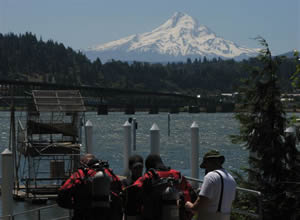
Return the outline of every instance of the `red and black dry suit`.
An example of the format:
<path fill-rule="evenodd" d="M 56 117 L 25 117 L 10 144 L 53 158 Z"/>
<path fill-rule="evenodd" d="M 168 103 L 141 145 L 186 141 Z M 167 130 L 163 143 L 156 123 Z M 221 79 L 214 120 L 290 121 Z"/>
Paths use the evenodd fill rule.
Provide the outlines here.
<path fill-rule="evenodd" d="M 190 201 L 195 200 L 196 196 L 197 196 L 194 191 L 191 185 L 179 171 L 173 169 L 161 170 L 157 169 L 155 170 L 151 169 L 141 177 L 137 180 L 136 180 L 134 184 L 128 187 L 128 192 L 129 202 L 136 201 L 134 209 L 130 210 L 131 215 L 141 215 L 143 220 L 147 219 L 148 220 L 159 220 L 161 216 L 160 209 L 161 211 L 161 202 L 157 200 L 155 193 L 152 188 L 153 179 L 158 178 L 171 178 L 179 182 L 175 186 L 182 195 L 184 201 L 182 201 L 184 205 L 186 201 Z M 187 212 L 183 209 L 183 219 L 191 219 L 192 215 L 191 213 Z"/>
<path fill-rule="evenodd" d="M 122 219 L 122 204 L 119 195 L 122 190 L 122 185 L 120 179 L 113 172 L 110 168 L 104 167 L 90 167 L 83 167 L 79 168 L 76 172 L 71 175 L 59 189 L 57 201 L 58 205 L 64 208 L 72 209 L 74 210 L 73 219 L 77 220 L 82 219 L 82 220 L 89 219 L 117 220 Z M 109 200 L 110 207 L 93 207 L 92 203 L 93 201 L 91 193 L 87 183 L 89 181 L 89 177 L 93 177 L 99 170 L 104 171 L 106 175 L 111 178 L 110 193 L 110 198 L 103 198 L 103 200 Z"/>

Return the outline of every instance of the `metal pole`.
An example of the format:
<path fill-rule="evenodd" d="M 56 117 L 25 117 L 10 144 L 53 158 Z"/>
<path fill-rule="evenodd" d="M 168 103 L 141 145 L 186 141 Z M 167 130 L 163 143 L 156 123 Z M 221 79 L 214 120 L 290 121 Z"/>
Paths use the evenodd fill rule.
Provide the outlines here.
<path fill-rule="evenodd" d="M 168 113 L 168 136 L 170 136 L 170 113 Z"/>
<path fill-rule="evenodd" d="M 136 127 L 137 123 L 136 122 L 136 118 L 133 118 L 132 126 L 133 136 L 133 151 L 136 151 Z"/>
<path fill-rule="evenodd" d="M 82 128 L 84 124 L 83 119 L 83 117 L 80 118 L 80 119 L 78 131 L 79 135 L 79 143 L 82 144 Z"/>
<path fill-rule="evenodd" d="M 89 153 L 94 154 L 93 143 L 93 126 L 91 121 L 89 120 L 88 120 L 85 125 L 86 143 L 86 153 Z"/>
<path fill-rule="evenodd" d="M 258 205 L 259 211 L 258 209 L 259 220 L 262 220 L 263 219 L 263 215 L 262 202 L 262 197 L 260 194 L 258 197 Z"/>
<path fill-rule="evenodd" d="M 13 189 L 13 157 L 12 153 L 9 149 L 5 149 L 2 153 L 2 180 L 2 215 L 4 216 L 13 214 L 13 197 L 12 193 Z M 8 217 L 4 219 L 9 219 L 9 217 Z"/>
<path fill-rule="evenodd" d="M 11 112 L 10 125 L 10 135 L 9 133 L 10 143 L 9 150 L 11 150 L 13 155 L 13 162 L 14 178 L 14 185 L 16 184 L 18 188 L 19 183 L 18 182 L 18 178 L 17 161 L 16 144 L 16 135 L 15 118 L 15 111 L 14 100 L 12 100 Z"/>
<path fill-rule="evenodd" d="M 127 121 L 126 121 L 123 126 L 124 128 L 124 153 L 123 151 L 124 157 L 124 165 L 123 163 L 124 171 L 124 175 L 127 176 L 129 175 L 129 165 L 128 163 L 131 152 L 131 124 Z"/>
<path fill-rule="evenodd" d="M 153 154 L 160 154 L 160 130 L 156 123 L 154 123 L 151 128 L 150 131 L 150 153 Z"/>
<path fill-rule="evenodd" d="M 199 153 L 199 127 L 197 123 L 195 122 L 193 122 L 191 126 L 191 177 L 197 179 L 199 178 L 199 165 L 198 161 Z M 198 183 L 196 182 L 192 182 L 192 186 L 195 188 L 198 188 Z"/>
<path fill-rule="evenodd" d="M 42 219 L 41 218 L 40 208 L 38 211 L 38 220 Z"/>

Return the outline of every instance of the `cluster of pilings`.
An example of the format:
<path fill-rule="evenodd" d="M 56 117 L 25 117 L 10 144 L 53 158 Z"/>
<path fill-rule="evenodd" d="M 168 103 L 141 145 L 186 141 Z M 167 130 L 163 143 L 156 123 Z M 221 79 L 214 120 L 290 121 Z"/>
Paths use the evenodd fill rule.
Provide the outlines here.
<path fill-rule="evenodd" d="M 123 153 L 123 169 L 124 167 L 123 175 L 127 176 L 129 173 L 128 161 L 130 156 L 132 152 L 136 151 L 136 123 L 135 119 L 128 119 L 123 125 L 124 132 Z M 191 177 L 198 179 L 199 175 L 199 166 L 198 162 L 199 152 L 199 127 L 197 123 L 193 122 L 190 128 L 191 136 Z M 150 134 L 150 140 L 149 138 L 150 146 L 149 153 L 154 154 L 160 154 L 160 130 L 157 124 L 153 122 L 153 124 L 149 130 Z M 92 122 L 88 120 L 85 125 L 86 133 L 86 152 L 94 154 L 95 152 L 93 145 L 93 127 Z M 193 187 L 197 188 L 198 183 L 193 181 Z M 168 131 L 168 136 L 170 133 Z"/>

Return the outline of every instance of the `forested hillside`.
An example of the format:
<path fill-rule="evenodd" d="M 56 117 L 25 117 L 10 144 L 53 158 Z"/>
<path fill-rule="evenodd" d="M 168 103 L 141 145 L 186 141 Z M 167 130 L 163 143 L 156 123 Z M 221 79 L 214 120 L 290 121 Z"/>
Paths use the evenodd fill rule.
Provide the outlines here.
<path fill-rule="evenodd" d="M 254 58 L 238 62 L 231 60 L 223 60 L 219 59 L 207 60 L 206 58 L 193 60 L 189 59 L 185 62 L 179 63 L 157 64 L 142 62 L 127 63 L 127 62 L 114 61 L 103 63 L 98 59 L 92 62 L 80 51 L 76 51 L 59 43 L 50 40 L 46 42 L 37 38 L 33 33 L 27 33 L 18 35 L 12 34 L 0 34 L 0 79 L 48 82 L 63 84 L 101 86 L 102 87 L 126 88 L 153 91 L 176 92 L 189 94 L 208 93 L 231 92 L 235 91 L 235 87 L 240 84 L 240 79 L 246 77 L 248 73 L 249 67 L 260 66 L 258 60 Z M 295 62 L 291 59 L 286 59 L 281 66 L 279 75 L 281 78 L 280 82 L 285 91 L 291 91 L 289 76 L 295 71 Z"/>

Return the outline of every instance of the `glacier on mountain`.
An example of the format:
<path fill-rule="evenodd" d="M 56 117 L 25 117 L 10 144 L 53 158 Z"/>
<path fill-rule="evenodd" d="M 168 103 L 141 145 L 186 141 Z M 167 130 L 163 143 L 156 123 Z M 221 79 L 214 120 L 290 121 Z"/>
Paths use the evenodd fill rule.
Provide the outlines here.
<path fill-rule="evenodd" d="M 204 25 L 199 24 L 197 20 L 186 14 L 177 11 L 174 15 L 163 24 L 150 32 L 132 35 L 121 39 L 92 47 L 85 52 L 88 57 L 93 60 L 99 57 L 101 61 L 113 60 L 132 61 L 161 62 L 186 61 L 187 58 L 203 58 L 204 56 L 209 59 L 214 58 L 231 59 L 231 58 L 239 60 L 255 56 L 258 54 L 259 49 L 253 49 L 239 46 L 233 42 L 217 36 L 214 32 Z"/>

